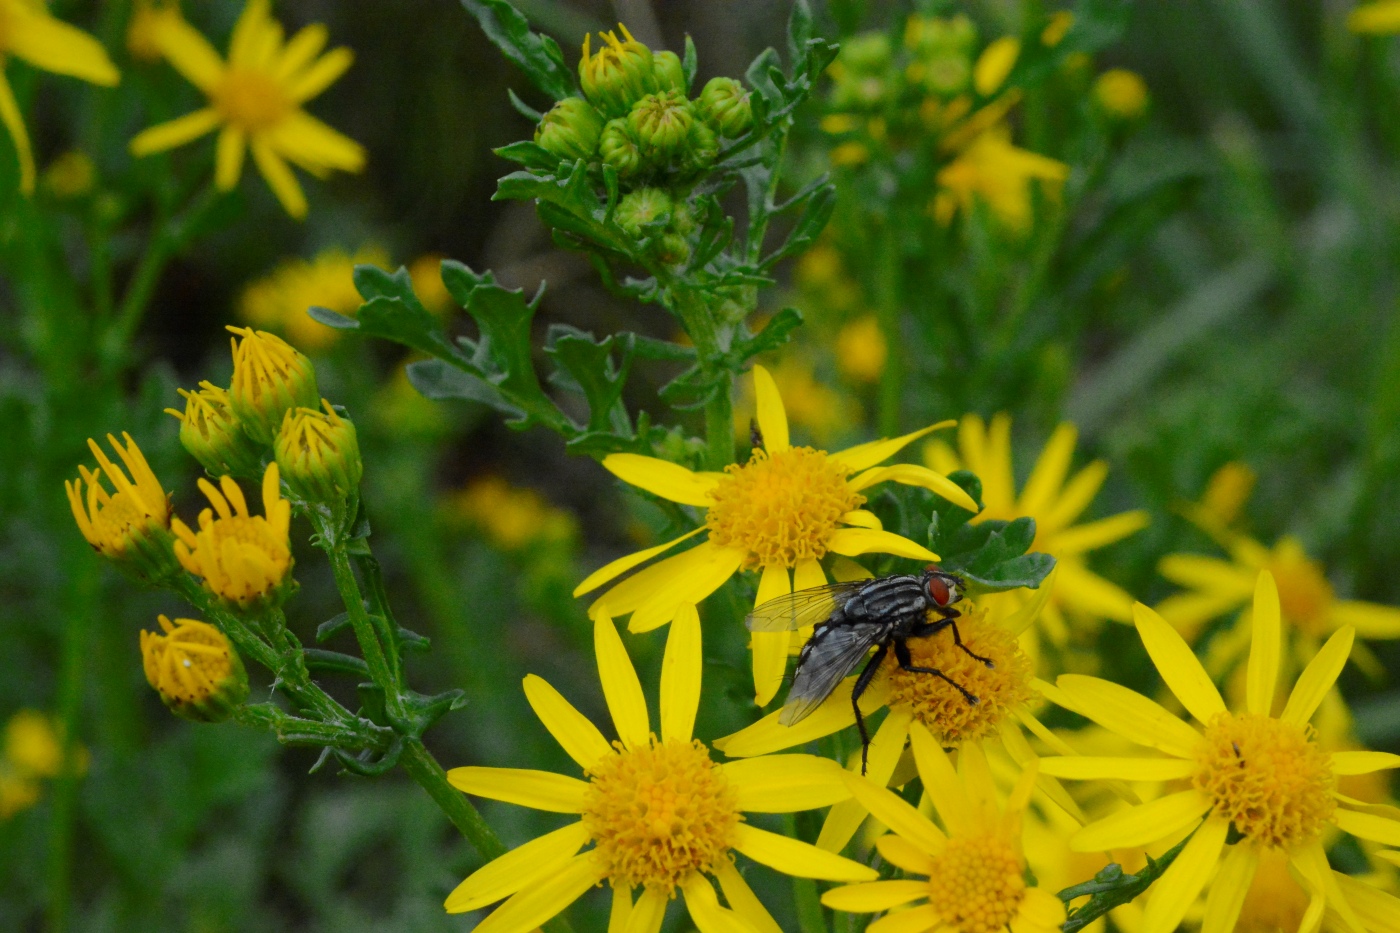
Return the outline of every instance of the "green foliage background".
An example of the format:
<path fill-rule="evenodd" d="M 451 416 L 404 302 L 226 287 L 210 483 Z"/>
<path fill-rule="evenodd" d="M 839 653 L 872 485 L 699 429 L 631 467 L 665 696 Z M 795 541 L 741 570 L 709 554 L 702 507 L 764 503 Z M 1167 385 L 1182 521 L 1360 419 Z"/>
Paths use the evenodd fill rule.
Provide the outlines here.
<path fill-rule="evenodd" d="M 136 631 L 181 608 L 159 594 L 137 591 L 95 559 L 72 523 L 60 486 L 86 458 L 86 437 L 131 431 L 187 518 L 197 510 L 193 468 L 176 441 L 175 386 L 228 378 L 226 332 L 240 288 L 285 256 L 378 242 L 398 261 L 438 251 L 531 293 L 542 278 L 550 283 L 535 324 L 537 346 L 549 324 L 672 338 L 675 325 L 656 308 L 611 297 L 581 257 L 557 250 L 527 204 L 489 200 L 507 165 L 490 151 L 532 132 L 506 99 L 508 86 L 543 107 L 453 0 L 337 4 L 288 0 L 276 12 L 292 27 L 323 20 L 357 64 L 313 109 L 370 150 L 366 173 L 310 185 L 307 223 L 290 222 L 259 182 L 240 186 L 239 217 L 173 260 L 125 357 L 106 366 L 77 303 L 50 302 L 39 316 L 11 280 L 0 286 L 0 718 L 24 706 L 72 714 L 92 763 L 81 780 L 48 787 L 41 803 L 0 826 L 0 929 L 153 930 L 463 930 L 469 921 L 442 914 L 440 900 L 475 864 L 475 857 L 424 795 L 399 775 L 376 781 L 307 773 L 316 756 L 231 724 L 198 727 L 171 718 L 142 677 Z M 1132 5 L 1124 33 L 1096 62 L 1139 70 L 1152 92 L 1152 112 L 1113 165 L 1098 200 L 1082 206 L 1007 352 L 977 355 L 944 338 L 906 373 L 899 427 L 972 412 L 1012 411 L 1020 476 L 1059 419 L 1081 427 L 1081 457 L 1105 456 L 1115 470 L 1095 513 L 1150 508 L 1152 527 L 1101 554 L 1096 567 L 1150 605 L 1172 590 L 1154 571 L 1161 554 L 1209 547 L 1175 512 L 1225 460 L 1244 459 L 1261 477 L 1248 513 L 1258 538 L 1299 535 L 1345 597 L 1400 604 L 1400 317 L 1400 43 L 1350 36 L 1335 4 L 1187 0 Z M 430 689 L 463 688 L 471 703 L 429 734 L 444 764 L 564 766 L 565 759 L 521 699 L 522 675 L 540 673 L 593 717 L 603 717 L 583 606 L 568 594 L 587 571 L 632 548 L 631 525 L 659 527 L 662 517 L 631 501 L 591 458 L 569 458 L 553 435 L 509 432 L 485 407 L 451 402 L 412 419 L 375 394 L 401 360 L 388 345 L 346 339 L 318 363 L 324 393 L 358 414 L 366 466 L 366 502 L 401 615 L 435 642 L 413 675 Z M 141 124 L 117 107 L 93 124 L 94 90 L 7 65 L 29 106 L 40 162 L 81 143 L 117 192 L 153 185 L 152 168 L 127 157 L 124 143 Z M 504 474 L 578 516 L 581 540 L 535 555 L 506 552 L 443 518 L 440 494 L 486 472 Z M 687 31 L 700 49 L 700 78 L 739 73 L 765 45 L 782 46 L 786 4 L 723 1 L 655 4 L 657 36 L 630 20 L 641 39 L 678 50 Z M 18 207 L 0 220 L 5 268 L 45 251 L 80 256 L 83 226 L 72 216 L 40 224 Z M 1348 672 L 1342 683 L 1370 747 L 1400 750 L 1400 688 Z M 582 36 L 638 6 L 532 0 L 518 5 L 573 58 Z M 303 640 L 338 607 L 330 577 L 310 554 L 298 554 L 302 593 L 288 610 Z M 746 671 L 707 669 L 707 694 L 733 697 L 733 714 L 712 702 L 699 733 L 718 736 L 747 721 Z M 847 1 L 817 11 L 824 35 L 890 23 L 903 8 Z M 54 11 L 120 46 L 121 3 L 53 2 Z M 1040 4 L 985 1 L 965 5 L 988 35 L 1011 31 Z M 178 114 L 194 97 L 167 69 L 123 67 L 125 81 L 146 84 Z M 814 108 L 803 114 L 789 159 L 814 174 L 826 155 Z M 512 844 L 545 829 L 548 816 L 488 805 L 487 819 Z M 1102 654 L 1141 684 L 1145 662 L 1128 629 L 1107 629 Z M 644 361 L 628 383 L 629 407 L 653 398 L 675 366 Z M 954 276 L 1018 279 L 1026 257 L 994 253 Z M 206 33 L 225 36 L 237 9 L 188 4 Z M 661 644 L 634 640 L 642 666 L 655 669 Z M 132 243 L 112 244 L 118 274 L 129 274 Z M 1052 118 L 1039 150 L 1064 157 Z M 14 188 L 9 150 L 0 159 L 0 187 Z M 911 316 L 920 300 L 914 291 L 897 297 Z M 1381 657 L 1393 671 L 1400 654 L 1382 644 Z M 1050 115 L 1081 101 L 1043 101 Z M 773 884 L 775 911 L 790 893 Z"/>

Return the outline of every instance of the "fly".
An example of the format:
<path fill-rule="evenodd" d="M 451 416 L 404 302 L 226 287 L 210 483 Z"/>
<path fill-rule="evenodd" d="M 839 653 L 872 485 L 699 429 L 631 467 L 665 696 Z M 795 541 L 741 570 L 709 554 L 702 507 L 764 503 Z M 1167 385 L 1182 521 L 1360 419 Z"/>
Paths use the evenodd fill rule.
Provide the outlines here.
<path fill-rule="evenodd" d="M 962 643 L 956 620 L 962 614 L 951 606 L 962 599 L 963 580 L 931 564 L 921 575 L 907 574 L 833 584 L 801 590 L 763 603 L 747 615 L 745 622 L 751 632 L 793 631 L 815 625 L 814 631 L 800 652 L 791 688 L 778 721 L 790 726 L 807 717 L 831 695 L 842 680 L 866 660 L 853 687 L 851 701 L 862 742 L 862 775 L 866 769 L 870 739 L 858 702 L 892 648 L 901 670 L 938 676 L 960 692 L 970 705 L 979 699 L 937 668 L 913 666 L 907 640 L 931 636 L 949 627 L 957 647 L 990 668 L 994 662 L 974 653 Z M 930 621 L 930 611 L 939 617 Z"/>

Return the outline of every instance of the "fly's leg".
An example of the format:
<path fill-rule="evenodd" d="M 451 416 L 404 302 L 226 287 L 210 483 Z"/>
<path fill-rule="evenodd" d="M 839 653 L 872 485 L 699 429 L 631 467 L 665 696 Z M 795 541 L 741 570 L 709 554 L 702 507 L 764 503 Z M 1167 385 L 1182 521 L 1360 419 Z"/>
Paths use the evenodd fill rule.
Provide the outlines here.
<path fill-rule="evenodd" d="M 895 639 L 894 644 L 896 658 L 901 669 L 908 672 L 931 674 L 940 678 L 960 692 L 971 706 L 979 703 L 979 699 L 961 685 L 938 669 L 913 665 L 910 653 L 906 642 L 902 639 Z"/>
<path fill-rule="evenodd" d="M 935 634 L 945 628 L 951 628 L 955 645 L 970 657 L 982 663 L 988 668 L 994 668 L 994 662 L 989 658 L 974 653 L 962 642 L 956 620 L 962 614 L 958 611 L 951 609 L 942 609 L 941 612 L 945 613 L 944 617 L 936 622 L 924 622 L 914 628 L 909 637 L 923 637 Z"/>
<path fill-rule="evenodd" d="M 868 760 L 868 750 L 870 739 L 859 704 L 859 700 L 873 679 L 887 654 L 887 646 L 881 645 L 871 657 L 857 678 L 852 690 L 851 701 L 862 744 L 862 760 L 861 775 L 865 776 Z"/>

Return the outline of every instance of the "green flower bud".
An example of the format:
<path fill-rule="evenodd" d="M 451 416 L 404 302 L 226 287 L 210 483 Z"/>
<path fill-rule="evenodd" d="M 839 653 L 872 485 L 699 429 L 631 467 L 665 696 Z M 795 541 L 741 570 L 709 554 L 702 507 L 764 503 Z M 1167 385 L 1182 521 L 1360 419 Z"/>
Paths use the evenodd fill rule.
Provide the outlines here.
<path fill-rule="evenodd" d="M 643 187 L 630 192 L 621 199 L 614 213 L 614 220 L 625 232 L 634 237 L 641 237 L 643 226 L 668 217 L 674 209 L 674 204 L 670 195 L 663 189 L 651 187 Z"/>
<path fill-rule="evenodd" d="M 319 402 L 314 369 L 309 359 L 279 337 L 269 333 L 230 325 L 226 329 L 244 338 L 233 346 L 234 368 L 229 394 L 231 408 L 250 437 L 263 444 L 270 444 L 281 424 L 285 413 L 298 407 L 315 407 Z"/>
<path fill-rule="evenodd" d="M 686 159 L 684 168 L 687 175 L 693 175 L 703 171 L 713 164 L 718 154 L 719 144 L 715 133 L 704 121 L 696 120 L 692 124 L 686 140 Z"/>
<path fill-rule="evenodd" d="M 643 167 L 642 153 L 627 124 L 626 118 L 618 117 L 607 122 L 599 140 L 598 155 L 603 164 L 614 168 L 622 179 L 631 178 L 640 172 Z"/>
<path fill-rule="evenodd" d="M 691 252 L 689 244 L 684 237 L 676 233 L 667 233 L 661 237 L 658 243 L 656 253 L 659 260 L 664 263 L 673 265 L 682 263 L 689 259 Z"/>
<path fill-rule="evenodd" d="M 587 98 L 607 118 L 623 117 L 641 97 L 657 90 L 653 55 L 649 48 L 632 37 L 625 27 L 619 24 L 619 28 L 626 41 L 620 41 L 613 31 L 599 34 L 601 48 L 596 55 L 590 53 L 591 36 L 585 36 L 579 68 L 580 83 Z"/>
<path fill-rule="evenodd" d="M 169 408 L 164 410 L 181 421 L 179 436 L 182 447 L 212 475 L 260 475 L 262 471 L 262 448 L 247 435 L 232 408 L 228 391 L 205 380 L 196 393 L 182 388 L 177 391 L 186 401 L 184 412 Z"/>
<path fill-rule="evenodd" d="M 662 92 L 673 91 L 684 94 L 687 90 L 683 65 L 680 58 L 673 52 L 669 51 L 653 52 L 653 71 L 657 90 Z"/>
<path fill-rule="evenodd" d="M 752 125 L 752 112 L 749 94 L 738 80 L 726 77 L 714 77 L 706 84 L 696 104 L 699 113 L 712 129 L 725 137 L 736 138 L 748 131 Z"/>
<path fill-rule="evenodd" d="M 967 55 L 956 52 L 945 52 L 924 62 L 923 84 L 930 92 L 945 96 L 952 96 L 966 89 L 972 76 L 972 62 Z"/>
<path fill-rule="evenodd" d="M 683 153 L 689 133 L 696 122 L 690 102 L 679 92 L 670 91 L 646 95 L 634 104 L 627 118 L 627 124 L 638 144 L 645 159 L 654 165 L 664 165 Z"/>
<path fill-rule="evenodd" d="M 327 504 L 343 501 L 358 491 L 363 469 L 354 423 L 336 413 L 328 401 L 322 399 L 323 411 L 305 408 L 287 412 L 274 445 L 278 467 L 290 490 L 306 501 Z"/>
<path fill-rule="evenodd" d="M 892 46 L 889 38 L 884 32 L 869 32 L 851 38 L 843 44 L 837 59 L 844 68 L 860 74 L 873 74 L 881 72 L 889 68 L 892 61 Z"/>
<path fill-rule="evenodd" d="M 562 159 L 588 160 L 594 156 L 603 127 L 603 119 L 589 103 L 581 98 L 571 97 L 560 101 L 545 114 L 535 131 L 534 140 L 538 145 Z"/>
<path fill-rule="evenodd" d="M 177 619 L 173 624 L 165 615 L 158 616 L 164 635 L 141 630 L 140 641 L 144 669 L 149 683 L 157 691 L 168 708 L 178 716 L 197 722 L 219 722 L 228 719 L 249 695 L 248 676 L 239 656 L 223 632 L 205 622 L 189 619 Z"/>

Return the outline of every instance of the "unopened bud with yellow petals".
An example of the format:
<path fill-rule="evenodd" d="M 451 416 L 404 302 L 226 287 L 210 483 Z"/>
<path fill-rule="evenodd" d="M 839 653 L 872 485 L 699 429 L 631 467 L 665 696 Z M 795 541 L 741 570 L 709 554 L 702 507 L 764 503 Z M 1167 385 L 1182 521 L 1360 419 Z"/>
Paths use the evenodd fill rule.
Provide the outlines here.
<path fill-rule="evenodd" d="M 278 465 L 274 463 L 268 465 L 262 484 L 264 515 L 251 515 L 244 494 L 231 477 L 222 476 L 219 487 L 202 478 L 198 484 L 213 506 L 200 512 L 197 532 L 175 518 L 172 527 L 176 535 L 175 554 L 183 568 L 202 579 L 205 589 L 222 600 L 241 609 L 261 609 L 280 604 L 294 585 L 290 575 L 293 562 L 289 544 L 290 503 L 281 497 Z"/>
<path fill-rule="evenodd" d="M 123 464 L 119 468 L 91 438 L 87 443 L 99 465 L 98 471 L 79 465 L 79 479 L 64 482 L 72 513 L 84 537 L 96 551 L 139 579 L 156 584 L 178 570 L 173 556 L 170 500 L 134 440 L 124 432 L 123 444 L 110 434 L 107 440 Z M 113 486 L 110 493 L 105 484 Z"/>
<path fill-rule="evenodd" d="M 316 407 L 320 399 L 312 363 L 306 356 L 280 338 L 267 332 L 229 325 L 227 329 L 243 339 L 232 341 L 234 371 L 229 393 L 231 407 L 249 436 L 263 444 L 271 443 L 287 411 L 300 407 Z"/>
<path fill-rule="evenodd" d="M 228 719 L 248 697 L 249 687 L 246 671 L 239 656 L 224 634 L 208 623 L 191 619 L 178 619 L 173 622 L 161 614 L 158 618 L 163 634 L 142 630 L 139 636 L 146 678 L 168 708 L 177 715 L 193 721 L 218 722 Z"/>
<path fill-rule="evenodd" d="M 302 408 L 287 413 L 274 445 L 275 456 L 282 475 L 293 493 L 310 502 L 329 503 L 345 500 L 356 492 L 363 474 L 363 466 L 353 422 L 340 416 L 324 398 L 321 410 Z"/>
<path fill-rule="evenodd" d="M 185 450 L 213 475 L 256 475 L 262 468 L 262 449 L 247 434 L 232 407 L 228 391 L 205 380 L 196 391 L 178 389 L 186 403 L 184 412 L 171 408 L 164 410 L 181 421 L 180 441 Z"/>
<path fill-rule="evenodd" d="M 619 40 L 613 31 L 598 34 L 600 47 L 596 55 L 591 52 L 592 36 L 585 36 L 579 68 L 580 83 L 588 99 L 608 118 L 623 117 L 642 96 L 657 90 L 653 53 L 646 45 L 634 39 L 625 27 L 619 24 L 623 39 Z"/>

